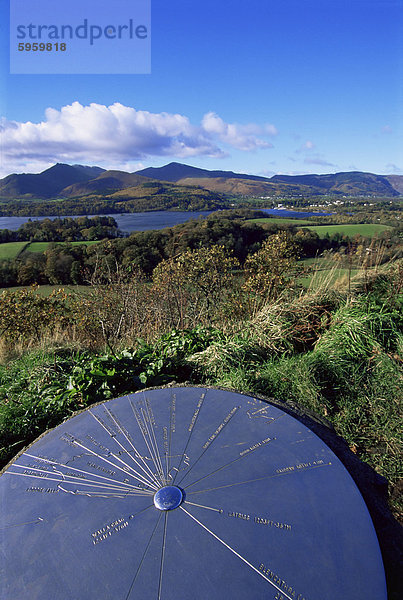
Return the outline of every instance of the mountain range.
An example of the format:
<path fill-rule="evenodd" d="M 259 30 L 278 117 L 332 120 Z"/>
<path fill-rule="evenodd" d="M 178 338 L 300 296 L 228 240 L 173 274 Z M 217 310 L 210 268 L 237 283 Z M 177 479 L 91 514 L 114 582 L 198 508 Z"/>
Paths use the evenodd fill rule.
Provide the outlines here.
<path fill-rule="evenodd" d="M 166 188 L 178 190 L 183 194 L 187 188 L 200 189 L 226 196 L 268 196 L 272 197 L 326 195 L 394 197 L 403 195 L 403 176 L 395 175 L 379 175 L 358 171 L 319 175 L 315 174 L 299 175 L 275 175 L 270 178 L 227 171 L 201 169 L 189 165 L 173 162 L 161 167 L 150 167 L 131 173 L 115 170 L 107 170 L 94 166 L 72 165 L 58 163 L 39 174 L 11 174 L 0 181 L 0 196 L 3 200 L 20 199 L 32 199 L 73 198 L 99 196 L 106 198 L 135 198 L 166 192 Z"/>

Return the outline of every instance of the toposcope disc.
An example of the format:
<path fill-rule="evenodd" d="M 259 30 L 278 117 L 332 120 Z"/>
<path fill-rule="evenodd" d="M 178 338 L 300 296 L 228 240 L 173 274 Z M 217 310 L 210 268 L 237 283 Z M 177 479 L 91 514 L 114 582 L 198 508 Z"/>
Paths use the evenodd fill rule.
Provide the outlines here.
<path fill-rule="evenodd" d="M 381 600 L 386 599 L 385 579 L 378 543 L 366 506 L 348 472 L 327 446 L 301 423 L 274 406 L 252 397 L 220 390 L 184 387 L 140 392 L 97 405 L 68 420 L 31 445 L 0 477 L 2 565 L 0 592 L 1 600 L 94 600 L 105 599 L 206 600 Z"/>

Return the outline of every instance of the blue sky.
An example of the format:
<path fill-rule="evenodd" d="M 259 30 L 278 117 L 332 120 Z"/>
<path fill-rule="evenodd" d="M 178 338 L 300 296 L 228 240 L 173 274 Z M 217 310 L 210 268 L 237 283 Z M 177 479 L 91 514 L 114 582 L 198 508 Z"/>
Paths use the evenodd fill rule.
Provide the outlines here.
<path fill-rule="evenodd" d="M 403 174 L 402 106 L 403 92 L 403 0 L 170 0 L 152 0 L 151 74 L 107 75 L 71 74 L 9 75 L 8 0 L 0 0 L 1 40 L 0 70 L 2 130 L 1 176 L 14 172 L 38 172 L 56 162 L 91 164 L 133 171 L 146 166 L 160 166 L 173 160 L 211 169 L 225 169 L 271 176 L 276 173 L 324 173 L 353 170 Z"/>

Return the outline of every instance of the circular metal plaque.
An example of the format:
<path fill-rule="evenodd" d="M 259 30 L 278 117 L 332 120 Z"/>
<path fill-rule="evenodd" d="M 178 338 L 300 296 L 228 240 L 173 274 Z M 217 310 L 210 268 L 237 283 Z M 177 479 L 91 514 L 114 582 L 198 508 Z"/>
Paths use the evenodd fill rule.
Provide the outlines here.
<path fill-rule="evenodd" d="M 139 392 L 92 407 L 46 434 L 15 460 L 0 478 L 1 513 L 0 518 L 1 559 L 0 596 L 3 600 L 91 600 L 108 599 L 203 600 L 386 600 L 385 580 L 379 546 L 366 506 L 347 470 L 324 443 L 304 425 L 275 406 L 249 396 L 213 389 L 178 387 Z"/>

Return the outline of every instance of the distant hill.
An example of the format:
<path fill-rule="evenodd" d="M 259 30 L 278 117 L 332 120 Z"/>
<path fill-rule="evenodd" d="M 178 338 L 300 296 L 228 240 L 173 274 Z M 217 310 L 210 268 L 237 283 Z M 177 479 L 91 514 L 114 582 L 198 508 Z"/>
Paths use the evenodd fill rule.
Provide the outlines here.
<path fill-rule="evenodd" d="M 172 162 L 162 167 L 150 167 L 137 171 L 136 173 L 153 179 L 172 182 L 178 182 L 185 178 L 231 178 L 250 179 L 256 181 L 268 181 L 268 179 L 264 177 L 253 175 L 235 173 L 231 171 L 223 171 L 215 170 L 211 171 L 175 162 Z"/>
<path fill-rule="evenodd" d="M 403 195 L 403 175 L 386 175 L 385 178 L 399 194 Z"/>
<path fill-rule="evenodd" d="M 88 167 L 80 165 L 71 166 L 66 164 L 58 163 L 39 174 L 11 174 L 0 181 L 0 197 L 9 198 L 29 197 L 34 198 L 51 198 L 59 195 L 64 188 L 73 184 L 86 181 L 95 177 L 102 173 L 103 169 L 96 167 Z"/>
<path fill-rule="evenodd" d="M 314 174 L 302 175 L 276 175 L 270 178 L 227 171 L 206 170 L 175 162 L 156 168 L 152 167 L 137 171 L 137 173 L 154 179 L 174 182 L 184 185 L 198 185 L 206 189 L 226 194 L 259 196 L 264 195 L 276 196 L 281 195 L 321 195 L 326 194 L 333 195 L 352 195 L 397 196 L 403 193 L 403 176 L 384 176 L 358 171 L 319 175 Z M 255 182 L 252 186 L 250 182 Z"/>
<path fill-rule="evenodd" d="M 76 164 L 73 165 L 73 167 L 82 172 L 90 178 L 92 178 L 96 177 L 106 170 L 102 168 L 95 166 L 88 166 Z"/>
<path fill-rule="evenodd" d="M 117 191 L 135 186 L 149 181 L 149 179 L 136 173 L 128 173 L 123 171 L 111 170 L 103 171 L 98 177 L 80 183 L 76 183 L 67 187 L 62 190 L 61 194 L 66 197 L 83 196 L 96 193 L 101 194 L 109 194 Z"/>
<path fill-rule="evenodd" d="M 364 195 L 389 196 L 398 196 L 399 192 L 394 188 L 386 176 L 383 176 L 357 171 L 351 172 L 343 172 L 332 174 L 317 175 L 313 174 L 292 176 L 288 175 L 275 175 L 269 181 L 276 183 L 299 184 L 315 188 L 322 194 Z"/>
<path fill-rule="evenodd" d="M 48 200 L 56 198 L 81 198 L 102 200 L 104 198 L 125 198 L 125 200 L 144 198 L 145 207 L 147 197 L 167 194 L 172 202 L 174 196 L 182 197 L 186 194 L 192 194 L 200 204 L 203 189 L 206 202 L 221 203 L 225 196 L 274 197 L 286 196 L 286 197 L 329 195 L 394 197 L 403 195 L 403 176 L 393 175 L 385 176 L 356 171 L 331 174 L 283 175 L 276 175 L 270 178 L 224 171 L 202 169 L 179 163 L 173 162 L 158 168 L 151 167 L 132 173 L 79 165 L 57 164 L 39 174 L 11 174 L 0 181 L 0 196 L 3 200 L 14 199 L 28 200 L 34 198 Z"/>
<path fill-rule="evenodd" d="M 205 178 L 189 178 L 180 179 L 176 184 L 187 186 L 199 186 L 204 189 L 223 194 L 235 196 L 254 196 L 256 197 L 290 195 L 312 195 L 312 188 L 306 185 L 292 184 L 272 183 L 271 180 L 256 181 L 249 179 L 219 177 Z"/>

